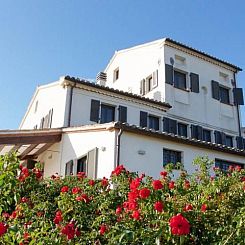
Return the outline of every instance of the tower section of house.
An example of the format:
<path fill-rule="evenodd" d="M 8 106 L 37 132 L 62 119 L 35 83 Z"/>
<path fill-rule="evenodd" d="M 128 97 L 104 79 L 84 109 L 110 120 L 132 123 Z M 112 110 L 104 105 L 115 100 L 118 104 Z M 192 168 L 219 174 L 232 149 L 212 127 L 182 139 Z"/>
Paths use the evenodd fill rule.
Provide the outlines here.
<path fill-rule="evenodd" d="M 107 75 L 107 79 L 106 86 L 110 86 L 127 91 L 132 91 L 142 96 L 168 103 L 173 107 L 167 112 L 163 122 L 163 129 L 165 131 L 183 136 L 234 147 L 243 148 L 243 141 L 241 137 L 241 124 L 240 105 L 244 105 L 242 89 L 238 87 L 236 79 L 237 72 L 241 71 L 241 68 L 175 41 L 166 38 L 152 42 L 116 52 L 104 71 Z"/>

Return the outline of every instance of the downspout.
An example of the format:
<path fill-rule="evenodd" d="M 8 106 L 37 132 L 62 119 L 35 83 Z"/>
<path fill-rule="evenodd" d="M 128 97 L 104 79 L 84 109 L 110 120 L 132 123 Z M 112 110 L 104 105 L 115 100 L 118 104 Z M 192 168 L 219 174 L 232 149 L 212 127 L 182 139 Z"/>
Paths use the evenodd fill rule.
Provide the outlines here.
<path fill-rule="evenodd" d="M 121 140 L 121 136 L 123 132 L 123 130 L 121 127 L 118 134 L 117 133 L 116 144 L 116 166 L 114 167 L 118 167 L 120 163 L 120 150 Z"/>
<path fill-rule="evenodd" d="M 68 111 L 69 109 L 68 114 L 68 120 L 67 127 L 70 127 L 71 125 L 71 119 L 72 107 L 73 93 L 73 89 L 76 85 L 76 82 L 75 84 L 71 86 L 70 94 L 69 99 L 69 107 Z"/>
<path fill-rule="evenodd" d="M 239 105 L 236 105 L 237 114 L 238 118 L 238 125 L 239 135 L 241 138 L 241 129 L 240 116 L 239 109 Z M 234 88 L 237 88 L 236 83 L 236 74 L 235 76 L 236 72 L 233 73 L 234 84 Z"/>

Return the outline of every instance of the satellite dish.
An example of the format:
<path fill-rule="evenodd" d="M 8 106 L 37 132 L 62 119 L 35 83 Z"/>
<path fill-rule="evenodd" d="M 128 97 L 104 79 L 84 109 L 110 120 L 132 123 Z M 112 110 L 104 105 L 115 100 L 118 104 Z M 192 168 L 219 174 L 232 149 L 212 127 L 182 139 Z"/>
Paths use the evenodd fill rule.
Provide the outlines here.
<path fill-rule="evenodd" d="M 170 61 L 171 65 L 174 65 L 174 60 L 171 56 L 170 58 Z"/>

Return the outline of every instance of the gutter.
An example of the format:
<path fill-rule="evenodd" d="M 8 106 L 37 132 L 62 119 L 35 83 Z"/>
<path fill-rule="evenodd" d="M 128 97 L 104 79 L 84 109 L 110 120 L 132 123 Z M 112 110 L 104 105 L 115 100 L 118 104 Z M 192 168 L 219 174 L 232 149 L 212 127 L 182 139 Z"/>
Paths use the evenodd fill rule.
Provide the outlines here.
<path fill-rule="evenodd" d="M 123 131 L 123 130 L 121 127 L 118 134 L 117 133 L 116 142 L 116 164 L 115 168 L 119 166 L 120 162 L 120 152 L 121 138 Z"/>
<path fill-rule="evenodd" d="M 239 109 L 239 105 L 236 105 L 236 109 L 238 118 L 238 125 L 239 135 L 241 138 L 241 127 L 240 116 Z M 236 81 L 236 74 L 235 76 L 236 72 L 233 73 L 234 84 L 234 88 L 237 88 Z"/>

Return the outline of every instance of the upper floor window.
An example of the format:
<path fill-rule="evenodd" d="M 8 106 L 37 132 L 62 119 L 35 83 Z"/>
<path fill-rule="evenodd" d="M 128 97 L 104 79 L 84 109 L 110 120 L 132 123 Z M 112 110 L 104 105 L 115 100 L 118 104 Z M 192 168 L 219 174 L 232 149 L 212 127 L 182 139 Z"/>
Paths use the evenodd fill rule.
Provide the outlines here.
<path fill-rule="evenodd" d="M 226 142 L 226 146 L 233 147 L 233 137 L 228 135 L 225 136 L 225 142 L 226 140 L 225 144 Z"/>
<path fill-rule="evenodd" d="M 181 163 L 181 152 L 167 149 L 163 149 L 163 166 L 167 165 L 167 164 L 171 163 L 175 165 L 178 163 Z"/>
<path fill-rule="evenodd" d="M 187 137 L 187 125 L 182 123 L 178 123 L 178 135 L 182 136 Z"/>
<path fill-rule="evenodd" d="M 159 118 L 151 115 L 150 114 L 148 118 L 149 120 L 149 128 L 157 130 L 159 130 Z"/>
<path fill-rule="evenodd" d="M 229 91 L 229 89 L 225 87 L 221 86 L 219 87 L 220 93 L 220 100 L 221 102 L 226 104 L 230 104 Z"/>
<path fill-rule="evenodd" d="M 174 86 L 177 88 L 184 89 L 184 91 L 187 87 L 186 82 L 186 75 L 185 73 L 174 70 Z"/>
<path fill-rule="evenodd" d="M 203 141 L 210 142 L 211 142 L 211 131 L 206 129 L 203 129 Z"/>
<path fill-rule="evenodd" d="M 100 123 L 105 123 L 114 121 L 115 117 L 115 107 L 113 106 L 111 106 L 103 104 L 101 106 L 101 112 Z"/>
<path fill-rule="evenodd" d="M 117 81 L 119 78 L 119 68 L 118 68 L 114 70 L 113 77 L 113 82 Z"/>

